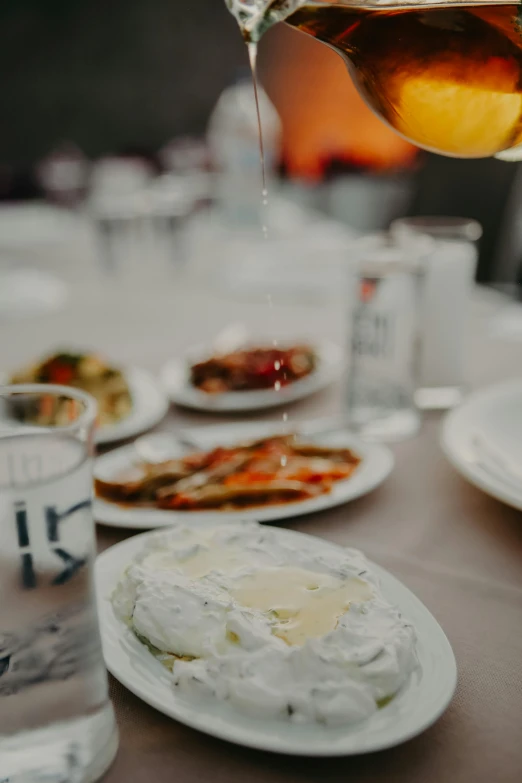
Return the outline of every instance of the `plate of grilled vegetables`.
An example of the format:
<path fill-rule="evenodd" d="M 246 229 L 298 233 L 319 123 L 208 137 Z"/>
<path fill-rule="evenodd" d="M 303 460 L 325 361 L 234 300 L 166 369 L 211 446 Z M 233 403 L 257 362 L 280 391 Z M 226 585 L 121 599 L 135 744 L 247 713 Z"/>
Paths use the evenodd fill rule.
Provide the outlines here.
<path fill-rule="evenodd" d="M 95 465 L 95 519 L 101 523 L 130 528 L 145 528 L 167 525 L 182 519 L 191 522 L 230 519 L 252 519 L 265 522 L 311 513 L 345 503 L 374 489 L 388 476 L 393 466 L 393 456 L 387 447 L 362 442 L 349 432 L 340 430 L 310 437 L 294 432 L 284 431 L 280 423 L 259 422 L 254 424 L 239 423 L 195 430 L 199 448 L 190 447 L 185 436 L 182 442 L 173 436 L 163 435 L 162 455 L 158 460 L 146 459 L 140 449 L 133 445 L 122 447 L 98 458 Z"/>
<path fill-rule="evenodd" d="M 70 386 L 88 392 L 96 399 L 98 410 L 95 440 L 97 444 L 109 443 L 132 437 L 156 425 L 168 411 L 168 399 L 151 373 L 139 368 L 131 367 L 120 368 L 95 353 L 61 348 L 9 374 L 5 381 L 12 384 L 45 383 Z M 41 411 L 35 413 L 34 423 L 41 426 L 61 424 L 61 415 L 66 416 L 66 409 L 53 409 L 53 421 L 49 420 L 44 404 Z"/>

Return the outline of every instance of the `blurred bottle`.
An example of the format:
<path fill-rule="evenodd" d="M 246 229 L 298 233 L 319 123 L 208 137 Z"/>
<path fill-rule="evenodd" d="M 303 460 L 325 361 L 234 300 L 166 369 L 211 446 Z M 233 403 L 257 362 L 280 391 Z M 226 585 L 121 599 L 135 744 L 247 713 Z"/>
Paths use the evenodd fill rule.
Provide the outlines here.
<path fill-rule="evenodd" d="M 211 115 L 207 132 L 208 143 L 214 165 L 217 171 L 216 192 L 217 205 L 224 221 L 235 226 L 249 227 L 261 224 L 262 183 L 259 133 L 252 77 L 249 69 L 242 69 L 238 75 L 236 82 L 222 93 Z M 267 185 L 269 192 L 275 169 L 279 161 L 282 130 L 279 115 L 264 90 L 259 86 L 258 94 L 263 136 Z"/>

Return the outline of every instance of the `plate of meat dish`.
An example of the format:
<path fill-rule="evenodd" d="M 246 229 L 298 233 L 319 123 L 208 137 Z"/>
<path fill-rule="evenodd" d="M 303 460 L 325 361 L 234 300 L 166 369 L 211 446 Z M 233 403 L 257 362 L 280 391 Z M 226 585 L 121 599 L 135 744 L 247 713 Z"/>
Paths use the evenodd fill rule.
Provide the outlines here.
<path fill-rule="evenodd" d="M 133 445 L 114 450 L 97 459 L 95 466 L 95 517 L 98 522 L 121 527 L 144 528 L 168 525 L 181 520 L 193 522 L 249 519 L 265 522 L 311 513 L 342 504 L 371 491 L 387 477 L 393 466 L 393 456 L 386 447 L 362 442 L 346 431 L 338 431 L 311 438 L 281 431 L 274 423 L 264 422 L 251 425 L 240 424 L 206 429 L 217 430 L 207 439 L 208 447 L 194 451 L 172 439 L 172 456 L 160 462 L 145 462 Z"/>
<path fill-rule="evenodd" d="M 5 382 L 14 384 L 23 383 L 45 383 L 71 386 L 87 392 L 96 399 L 98 410 L 97 427 L 94 440 L 98 444 L 104 444 L 132 437 L 156 425 L 165 415 L 168 409 L 168 401 L 160 386 L 151 374 L 142 369 L 130 367 L 120 369 L 95 353 L 68 349 L 53 352 L 8 376 Z M 47 420 L 45 410 L 36 414 L 35 424 L 44 425 L 52 423 L 60 423 L 59 419 L 52 422 Z M 59 411 L 52 416 L 61 416 Z"/>
<path fill-rule="evenodd" d="M 201 347 L 192 349 L 185 357 L 171 360 L 164 367 L 161 374 L 161 380 L 168 395 L 174 403 L 198 410 L 218 412 L 233 412 L 253 410 L 280 406 L 306 397 L 324 388 L 339 378 L 344 368 L 343 355 L 340 346 L 327 342 L 315 345 L 305 344 L 274 344 L 267 343 L 247 344 L 233 351 L 220 353 Z"/>

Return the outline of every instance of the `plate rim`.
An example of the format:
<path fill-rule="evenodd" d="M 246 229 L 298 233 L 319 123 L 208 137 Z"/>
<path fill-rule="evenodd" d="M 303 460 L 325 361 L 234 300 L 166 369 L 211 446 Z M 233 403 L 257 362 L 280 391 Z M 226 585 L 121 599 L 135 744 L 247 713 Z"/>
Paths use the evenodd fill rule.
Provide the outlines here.
<path fill-rule="evenodd" d="M 156 398 L 156 414 L 147 416 L 145 422 L 140 424 L 139 420 L 127 430 L 122 431 L 125 420 L 132 416 L 135 411 L 131 410 L 128 416 L 117 423 L 108 427 L 96 430 L 94 434 L 94 446 L 103 446 L 132 438 L 156 426 L 168 413 L 170 406 L 169 400 L 157 378 L 151 371 L 135 365 L 128 365 L 120 368 L 123 375 L 128 384 L 132 396 L 133 388 L 146 386 L 150 389 L 154 387 Z M 7 372 L 0 371 L 0 384 L 6 383 L 9 376 Z"/>
<path fill-rule="evenodd" d="M 504 393 L 519 390 L 522 397 L 522 379 L 510 379 L 474 391 L 459 405 L 447 413 L 441 424 L 439 439 L 442 451 L 455 470 L 471 484 L 486 494 L 518 510 L 522 510 L 522 486 L 519 496 L 514 489 L 489 475 L 486 471 L 482 471 L 479 465 L 467 459 L 462 453 L 462 446 L 459 446 L 455 430 L 463 416 L 468 415 L 473 408 Z"/>
<path fill-rule="evenodd" d="M 208 356 L 212 353 L 209 347 L 203 343 L 191 346 L 182 355 L 171 357 L 162 365 L 159 376 L 163 389 L 171 402 L 181 407 L 205 412 L 220 413 L 238 413 L 279 407 L 293 403 L 319 392 L 341 378 L 346 367 L 341 344 L 331 340 L 310 341 L 309 344 L 316 353 L 322 366 L 303 378 L 283 388 L 278 392 L 271 390 L 252 390 L 241 392 L 228 392 L 212 398 L 186 383 L 176 390 L 169 379 L 169 374 L 175 368 L 183 368 L 192 355 L 206 355 L 204 350 L 208 349 Z M 280 347 L 295 345 L 297 340 L 278 340 Z M 263 339 L 248 341 L 254 344 Z"/>
<path fill-rule="evenodd" d="M 129 365 L 122 368 L 123 377 L 127 380 L 132 398 L 133 388 L 142 389 L 145 385 L 149 390 L 154 388 L 156 396 L 154 415 L 150 414 L 143 421 L 143 416 L 128 428 L 124 428 L 126 417 L 116 424 L 99 430 L 95 434 L 94 440 L 96 446 L 114 443 L 134 437 L 152 428 L 165 417 L 169 409 L 169 401 L 160 383 L 151 371 L 135 365 Z M 129 417 L 133 415 L 136 411 L 131 411 Z"/>
<path fill-rule="evenodd" d="M 131 537 L 107 549 L 96 557 L 95 570 L 96 591 L 104 658 L 108 669 L 118 681 L 140 699 L 171 719 L 210 736 L 245 747 L 291 756 L 312 757 L 340 757 L 380 751 L 403 743 L 424 732 L 438 720 L 452 701 L 458 681 L 458 670 L 454 652 L 447 636 L 435 617 L 417 596 L 405 584 L 386 569 L 370 560 L 367 560 L 383 586 L 383 592 L 386 599 L 384 587 L 386 583 L 406 596 L 413 607 L 431 627 L 431 631 L 436 635 L 439 648 L 443 651 L 446 688 L 443 692 L 438 692 L 435 707 L 422 719 L 402 733 L 398 732 L 387 739 L 372 741 L 349 747 L 299 747 L 295 746 L 279 747 L 270 746 L 263 742 L 263 732 L 256 733 L 247 741 L 243 738 L 231 737 L 230 732 L 219 725 L 208 727 L 204 711 L 196 721 L 176 713 L 150 692 L 145 685 L 138 687 L 135 679 L 123 675 L 111 655 L 111 640 L 105 637 L 105 625 L 108 621 L 116 629 L 126 631 L 142 654 L 151 655 L 126 626 L 117 618 L 107 597 L 101 594 L 103 579 L 101 573 L 114 583 L 118 577 L 106 566 L 115 555 L 129 551 L 129 558 L 139 550 L 142 539 L 154 535 L 158 531 L 149 531 L 139 535 Z M 307 539 L 337 550 L 346 548 L 339 544 L 307 533 L 281 528 L 277 533 L 295 539 Z M 115 630 L 118 640 L 118 652 L 124 654 L 124 637 Z M 288 724 L 275 719 L 266 723 L 276 726 Z M 233 715 L 240 721 L 246 717 L 240 712 L 233 711 Z M 160 663 L 151 656 L 150 661 L 158 665 L 158 674 L 162 671 Z M 405 687 L 405 694 L 413 685 L 411 679 Z M 218 699 L 214 703 L 214 710 L 219 711 L 219 703 Z M 441 667 L 440 658 L 434 656 L 438 666 Z M 364 730 L 367 720 L 358 725 Z M 177 697 L 172 693 L 174 703 Z M 197 700 L 192 705 L 197 708 Z"/>
<path fill-rule="evenodd" d="M 270 505 L 265 508 L 256 507 L 230 512 L 225 512 L 216 510 L 183 512 L 154 509 L 127 508 L 115 503 L 111 503 L 95 496 L 93 507 L 94 517 L 97 523 L 119 528 L 143 530 L 147 528 L 163 528 L 181 521 L 196 524 L 211 522 L 215 524 L 233 522 L 247 519 L 264 523 L 277 522 L 338 507 L 368 494 L 384 483 L 395 467 L 395 455 L 385 444 L 365 442 L 349 431 L 346 431 L 346 446 L 360 452 L 362 456 L 360 472 L 374 470 L 376 474 L 358 479 L 364 483 L 351 492 L 356 475 L 335 483 L 331 491 L 312 499 L 277 505 Z M 126 452 L 132 453 L 133 444 L 127 444 L 97 457 L 94 463 L 93 476 L 97 477 L 97 467 L 116 458 Z M 220 429 L 244 427 L 248 428 L 248 423 L 233 423 L 229 425 L 221 425 Z M 274 422 L 256 422 L 255 425 L 266 425 L 268 435 Z"/>

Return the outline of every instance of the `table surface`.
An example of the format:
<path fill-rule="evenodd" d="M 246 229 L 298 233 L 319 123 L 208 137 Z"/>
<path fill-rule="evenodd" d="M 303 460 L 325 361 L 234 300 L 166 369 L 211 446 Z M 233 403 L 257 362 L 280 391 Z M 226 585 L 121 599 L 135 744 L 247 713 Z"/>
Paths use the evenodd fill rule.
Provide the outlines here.
<path fill-rule="evenodd" d="M 462 479 L 445 460 L 439 445 L 440 415 L 428 414 L 418 436 L 393 447 L 397 460 L 393 474 L 377 491 L 343 507 L 285 522 L 288 527 L 361 549 L 394 574 L 419 596 L 443 627 L 455 651 L 459 672 L 458 689 L 448 710 L 436 724 L 420 736 L 399 747 L 371 755 L 336 759 L 309 760 L 249 750 L 200 734 L 156 712 L 111 678 L 111 690 L 120 730 L 120 751 L 106 778 L 107 783 L 223 782 L 288 783 L 295 781 L 336 781 L 421 783 L 520 783 L 522 772 L 522 514 L 485 495 Z M 96 264 L 94 247 L 82 244 L 82 253 L 75 248 L 48 250 L 44 265 L 70 283 L 70 300 L 62 311 L 35 318 L 0 322 L 1 363 L 8 369 L 62 344 L 95 348 L 116 359 L 158 371 L 165 360 L 191 344 L 210 339 L 227 324 L 243 321 L 254 334 L 343 339 L 345 302 L 341 291 L 327 301 L 275 300 L 270 308 L 264 297 L 238 297 L 217 284 L 216 270 L 182 275 L 149 259 L 140 271 L 123 269 L 109 277 Z M 478 289 L 473 300 L 467 373 L 472 389 L 518 375 L 522 354 L 522 341 L 499 336 L 490 324 L 509 304 L 499 294 Z M 337 413 L 343 399 L 338 385 L 288 408 L 290 420 Z M 173 409 L 158 429 L 223 421 L 215 417 Z M 132 532 L 98 527 L 100 550 L 124 539 Z M 255 418 L 275 418 L 273 412 Z"/>

